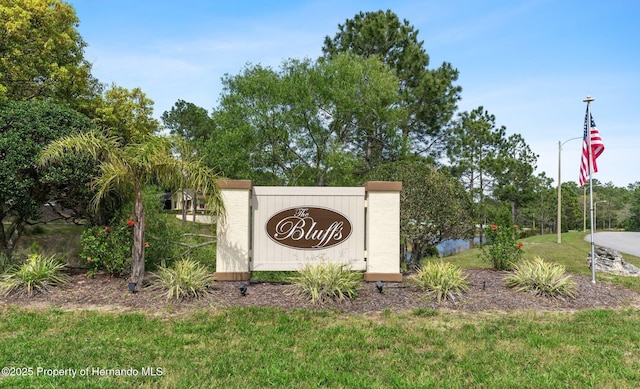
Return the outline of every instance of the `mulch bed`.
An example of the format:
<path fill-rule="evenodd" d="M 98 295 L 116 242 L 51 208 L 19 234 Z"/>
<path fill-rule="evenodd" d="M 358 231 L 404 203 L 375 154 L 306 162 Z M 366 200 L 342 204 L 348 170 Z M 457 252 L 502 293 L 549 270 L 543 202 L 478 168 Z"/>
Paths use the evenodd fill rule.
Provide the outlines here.
<path fill-rule="evenodd" d="M 291 285 L 256 281 L 248 282 L 246 295 L 241 295 L 239 288 L 240 282 L 216 282 L 206 297 L 175 302 L 167 302 L 161 293 L 147 289 L 134 293 L 129 292 L 126 280 L 99 274 L 90 279 L 83 273 L 71 275 L 70 282 L 64 286 L 31 296 L 19 295 L 0 297 L 0 306 L 15 306 L 38 309 L 55 308 L 66 310 L 97 310 L 113 312 L 140 312 L 160 316 L 170 316 L 184 314 L 197 309 L 215 310 L 237 306 L 279 307 L 285 309 L 330 309 L 353 314 L 362 314 L 386 311 L 395 312 L 409 311 L 419 308 L 470 312 L 493 311 L 573 311 L 596 308 L 640 307 L 640 295 L 626 288 L 599 281 L 593 284 L 590 277 L 579 275 L 572 276 L 577 285 L 577 297 L 573 299 L 559 299 L 540 296 L 527 292 L 517 292 L 503 285 L 506 273 L 487 269 L 464 270 L 471 290 L 455 301 L 446 301 L 438 304 L 409 283 L 384 283 L 383 294 L 378 291 L 374 283 L 362 283 L 358 290 L 357 298 L 343 302 L 331 302 L 320 305 L 314 304 L 291 293 Z"/>

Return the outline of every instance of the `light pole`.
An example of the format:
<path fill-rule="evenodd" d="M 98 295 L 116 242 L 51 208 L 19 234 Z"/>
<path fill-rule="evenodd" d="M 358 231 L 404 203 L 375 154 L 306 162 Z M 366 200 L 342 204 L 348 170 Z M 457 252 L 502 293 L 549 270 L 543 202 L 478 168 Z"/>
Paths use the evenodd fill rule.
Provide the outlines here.
<path fill-rule="evenodd" d="M 561 182 L 561 156 L 562 146 L 568 142 L 572 140 L 581 139 L 581 137 L 574 137 L 576 138 L 571 138 L 563 142 L 559 141 L 558 144 L 558 172 L 557 203 L 557 243 L 560 244 L 561 242 Z"/>
<path fill-rule="evenodd" d="M 594 210 L 593 225 L 594 232 L 597 228 L 597 222 L 596 224 L 597 216 L 597 204 L 600 203 L 606 203 L 609 201 L 605 200 L 600 200 L 602 201 L 598 201 L 594 202 Z"/>

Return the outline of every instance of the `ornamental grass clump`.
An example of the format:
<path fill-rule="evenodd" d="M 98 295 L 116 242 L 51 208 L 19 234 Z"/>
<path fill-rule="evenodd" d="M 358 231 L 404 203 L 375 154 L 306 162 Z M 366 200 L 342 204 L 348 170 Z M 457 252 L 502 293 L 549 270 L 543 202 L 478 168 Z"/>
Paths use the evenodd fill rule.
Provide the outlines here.
<path fill-rule="evenodd" d="M 65 284 L 68 280 L 69 276 L 61 271 L 67 266 L 58 260 L 55 255 L 47 256 L 33 253 L 29 255 L 27 259 L 23 264 L 10 267 L 5 273 L 0 276 L 0 294 L 7 296 L 13 294 L 19 294 L 23 293 L 31 297 L 35 291 L 49 291 L 51 286 Z"/>
<path fill-rule="evenodd" d="M 213 281 L 213 276 L 204 265 L 190 259 L 182 259 L 175 262 L 172 267 L 162 267 L 152 275 L 156 277 L 151 286 L 151 290 L 160 290 L 164 292 L 167 300 L 182 300 L 188 298 L 200 298 L 207 294 L 210 286 Z"/>
<path fill-rule="evenodd" d="M 447 299 L 455 300 L 456 297 L 461 295 L 469 290 L 467 282 L 467 276 L 462 274 L 462 270 L 458 267 L 448 262 L 436 261 L 434 262 L 428 262 L 421 267 L 409 280 L 421 290 L 426 291 L 435 298 L 438 303 Z"/>
<path fill-rule="evenodd" d="M 290 278 L 293 294 L 310 299 L 313 304 L 320 304 L 330 301 L 337 301 L 341 302 L 347 299 L 354 299 L 357 295 L 357 288 L 363 278 L 360 273 L 352 271 L 349 266 L 344 264 L 330 263 L 321 263 L 319 264 L 307 264 L 301 269 L 296 272 L 296 275 Z"/>
<path fill-rule="evenodd" d="M 520 232 L 517 225 L 508 227 L 504 226 L 491 225 L 485 232 L 487 243 L 482 246 L 482 258 L 491 263 L 495 270 L 512 270 L 519 261 L 522 255 L 522 243 L 517 241 Z"/>
<path fill-rule="evenodd" d="M 9 269 L 12 263 L 12 260 L 10 255 L 4 253 L 0 253 L 0 272 L 4 272 L 5 270 Z"/>
<path fill-rule="evenodd" d="M 536 257 L 531 261 L 524 261 L 516 266 L 514 272 L 505 278 L 506 285 L 518 291 L 532 291 L 539 295 L 558 298 L 565 297 L 574 298 L 576 295 L 576 284 L 566 272 L 563 265 L 554 263 L 546 262 L 540 257 Z"/>

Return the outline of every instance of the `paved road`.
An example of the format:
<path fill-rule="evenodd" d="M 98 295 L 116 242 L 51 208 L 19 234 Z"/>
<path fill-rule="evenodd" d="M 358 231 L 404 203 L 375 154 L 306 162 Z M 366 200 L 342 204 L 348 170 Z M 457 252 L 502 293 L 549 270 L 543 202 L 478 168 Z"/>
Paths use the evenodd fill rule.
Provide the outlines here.
<path fill-rule="evenodd" d="M 613 249 L 620 252 L 640 257 L 640 232 L 598 232 L 594 233 L 594 243 L 597 245 Z M 589 242 L 590 240 L 590 234 L 587 234 L 584 239 Z"/>

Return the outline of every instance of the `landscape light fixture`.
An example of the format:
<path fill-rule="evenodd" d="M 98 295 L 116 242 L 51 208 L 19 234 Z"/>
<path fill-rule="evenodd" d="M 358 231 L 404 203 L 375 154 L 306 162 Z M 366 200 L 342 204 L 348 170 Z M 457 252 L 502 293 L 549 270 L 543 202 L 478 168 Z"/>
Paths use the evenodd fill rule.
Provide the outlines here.
<path fill-rule="evenodd" d="M 382 281 L 378 281 L 375 283 L 377 290 L 378 288 L 379 293 L 383 293 L 383 287 L 384 285 Z"/>
<path fill-rule="evenodd" d="M 136 283 L 134 282 L 129 282 L 128 284 L 128 288 L 131 293 L 135 293 L 136 291 Z"/>
<path fill-rule="evenodd" d="M 238 288 L 239 289 L 242 296 L 246 296 L 247 288 L 246 284 L 242 283 Z"/>

